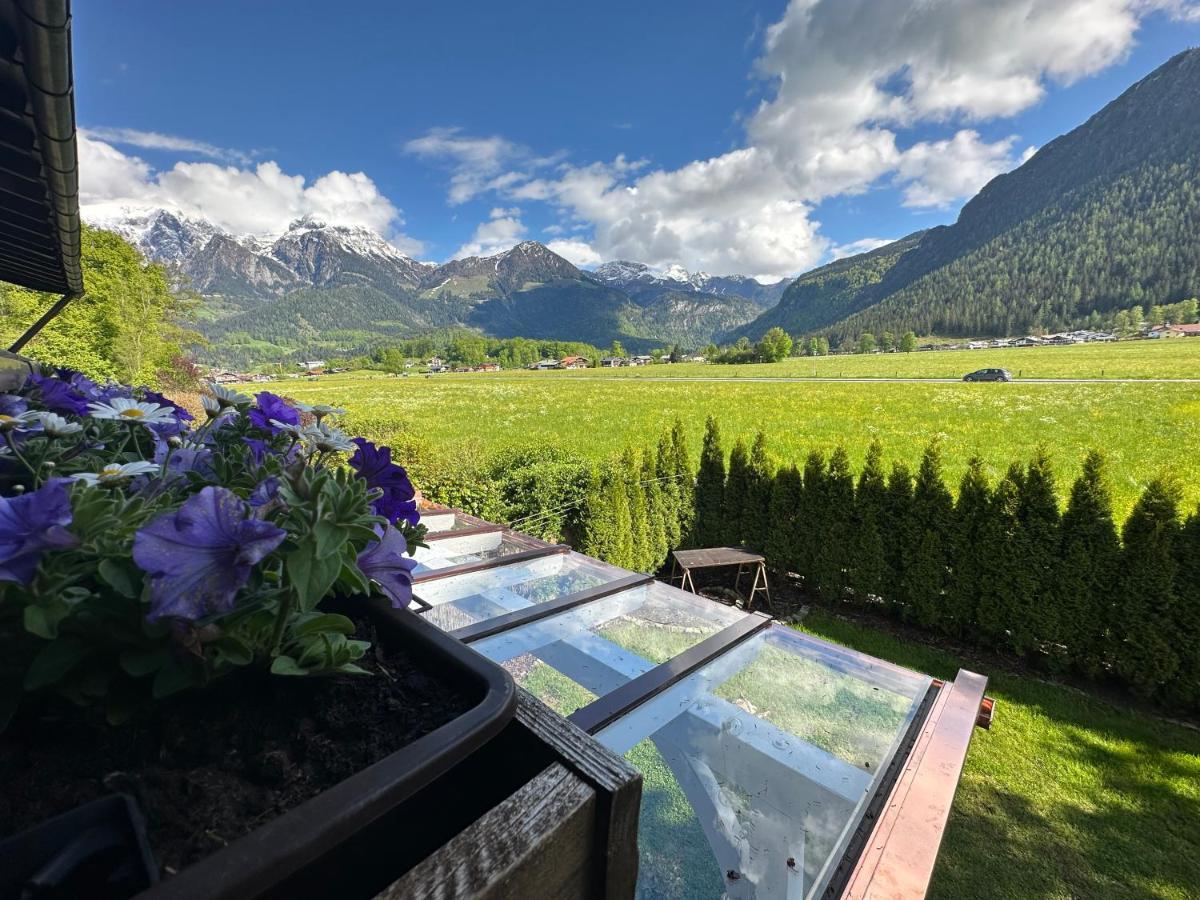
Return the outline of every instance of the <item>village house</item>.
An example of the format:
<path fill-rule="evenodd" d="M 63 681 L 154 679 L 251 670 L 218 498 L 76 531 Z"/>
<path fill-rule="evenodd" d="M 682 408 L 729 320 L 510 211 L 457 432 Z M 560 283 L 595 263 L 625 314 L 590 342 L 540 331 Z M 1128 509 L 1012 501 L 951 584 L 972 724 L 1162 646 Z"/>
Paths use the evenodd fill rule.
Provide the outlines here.
<path fill-rule="evenodd" d="M 612 368 L 625 366 L 629 365 L 629 361 L 622 357 L 607 356 L 602 358 L 599 363 L 600 367 L 610 367 Z"/>
<path fill-rule="evenodd" d="M 560 365 L 558 360 L 546 358 L 528 365 L 526 368 L 532 370 L 549 370 L 558 369 Z"/>
<path fill-rule="evenodd" d="M 580 356 L 567 356 L 562 359 L 560 363 L 560 368 L 565 369 L 584 369 L 589 367 L 590 363 L 587 358 Z"/>
<path fill-rule="evenodd" d="M 653 362 L 653 358 L 647 354 L 630 357 L 629 364 L 633 366 L 649 365 Z"/>

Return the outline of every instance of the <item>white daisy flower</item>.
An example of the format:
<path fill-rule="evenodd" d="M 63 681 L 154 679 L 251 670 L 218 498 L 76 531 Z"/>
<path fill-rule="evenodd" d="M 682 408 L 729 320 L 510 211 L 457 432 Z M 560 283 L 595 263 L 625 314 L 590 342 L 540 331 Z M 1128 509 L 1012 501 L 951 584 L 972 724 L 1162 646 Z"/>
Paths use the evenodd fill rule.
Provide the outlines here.
<path fill-rule="evenodd" d="M 14 415 L 4 414 L 0 413 L 0 432 L 19 431 L 27 430 L 32 426 L 37 424 L 39 420 L 39 414 L 34 411 L 28 411 Z"/>
<path fill-rule="evenodd" d="M 351 452 L 357 449 L 348 436 L 338 429 L 321 423 L 305 428 L 301 436 L 309 445 L 317 450 L 325 452 Z"/>
<path fill-rule="evenodd" d="M 145 461 L 137 461 L 123 464 L 115 463 L 106 464 L 98 473 L 78 473 L 70 476 L 75 480 L 91 484 L 110 485 L 119 483 L 127 479 L 140 475 L 159 471 L 161 466 Z"/>
<path fill-rule="evenodd" d="M 41 412 L 37 415 L 40 420 L 45 434 L 51 437 L 63 437 L 80 432 L 84 428 L 81 424 L 69 421 L 63 417 L 51 412 Z"/>
<path fill-rule="evenodd" d="M 151 403 L 124 398 L 114 398 L 107 403 L 95 402 L 89 404 L 90 414 L 93 418 L 130 422 L 146 425 L 173 424 L 177 422 L 176 414 L 172 408 Z"/>
<path fill-rule="evenodd" d="M 324 404 L 310 405 L 297 402 L 295 405 L 300 411 L 308 413 L 314 416 L 319 423 L 326 415 L 344 415 L 347 411 L 344 409 Z"/>
<path fill-rule="evenodd" d="M 239 408 L 247 407 L 253 402 L 252 398 L 217 383 L 210 382 L 205 384 L 220 409 Z"/>
<path fill-rule="evenodd" d="M 304 438 L 307 430 L 304 426 L 288 424 L 275 419 L 271 419 L 270 423 L 282 433 L 286 433 L 291 435 L 296 438 Z"/>

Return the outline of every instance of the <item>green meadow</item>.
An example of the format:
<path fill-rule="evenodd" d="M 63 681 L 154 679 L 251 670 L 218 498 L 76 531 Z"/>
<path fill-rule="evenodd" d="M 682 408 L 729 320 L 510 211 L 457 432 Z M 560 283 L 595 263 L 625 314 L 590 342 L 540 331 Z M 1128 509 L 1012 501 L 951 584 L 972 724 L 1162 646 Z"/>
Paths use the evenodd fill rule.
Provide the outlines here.
<path fill-rule="evenodd" d="M 556 447 L 587 458 L 602 459 L 630 445 L 647 445 L 677 417 L 687 425 L 693 455 L 698 453 L 705 418 L 712 414 L 719 420 L 727 449 L 738 436 L 751 440 L 761 428 L 776 459 L 799 461 L 812 447 L 827 451 L 842 443 L 858 467 L 872 438 L 881 439 L 887 457 L 916 464 L 924 447 L 936 436 L 942 443 L 948 479 L 956 483 L 971 456 L 979 455 L 998 478 L 1013 459 L 1027 459 L 1038 444 L 1045 445 L 1055 462 L 1064 495 L 1088 448 L 1100 448 L 1108 455 L 1117 512 L 1122 515 L 1151 477 L 1172 472 L 1182 481 L 1188 505 L 1200 498 L 1200 383 L 1129 382 L 973 384 L 869 382 L 650 381 L 623 376 L 579 378 L 567 373 L 510 373 L 400 377 L 370 372 L 281 381 L 274 389 L 302 401 L 332 403 L 348 409 L 345 425 L 352 432 L 412 449 L 426 460 L 484 456 L 512 447 Z M 805 363 L 794 359 L 779 367 Z"/>

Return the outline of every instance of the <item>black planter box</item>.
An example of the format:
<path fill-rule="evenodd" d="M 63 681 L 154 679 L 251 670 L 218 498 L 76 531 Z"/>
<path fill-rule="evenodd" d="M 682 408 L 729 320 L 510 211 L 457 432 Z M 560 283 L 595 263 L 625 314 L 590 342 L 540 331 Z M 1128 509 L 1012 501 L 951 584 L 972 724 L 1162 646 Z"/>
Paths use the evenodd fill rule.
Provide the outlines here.
<path fill-rule="evenodd" d="M 148 900 L 167 898 L 249 900 L 253 898 L 355 897 L 369 896 L 395 878 L 397 857 L 404 855 L 404 843 L 417 839 L 427 824 L 400 811 L 405 802 L 488 743 L 512 721 L 516 707 L 516 688 L 506 671 L 410 612 L 389 610 L 384 602 L 371 607 L 383 647 L 402 645 L 443 680 L 477 701 L 466 713 L 264 825 L 176 875 L 137 895 Z"/>

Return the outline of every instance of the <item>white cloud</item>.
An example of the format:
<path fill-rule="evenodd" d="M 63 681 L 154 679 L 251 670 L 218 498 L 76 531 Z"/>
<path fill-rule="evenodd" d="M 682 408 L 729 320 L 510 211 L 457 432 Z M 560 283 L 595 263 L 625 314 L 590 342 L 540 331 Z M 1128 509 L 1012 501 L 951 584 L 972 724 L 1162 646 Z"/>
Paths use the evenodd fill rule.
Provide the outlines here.
<path fill-rule="evenodd" d="M 251 168 L 205 162 L 178 162 L 169 169 L 158 171 L 137 156 L 130 156 L 84 132 L 79 137 L 82 212 L 85 219 L 102 220 L 117 214 L 124 208 L 162 207 L 182 214 L 206 218 L 221 228 L 235 234 L 270 235 L 284 230 L 291 221 L 309 215 L 331 224 L 367 226 L 388 238 L 394 245 L 410 255 L 421 252 L 423 244 L 397 230 L 404 224 L 400 212 L 365 173 L 328 172 L 309 183 L 303 176 L 286 174 L 276 162 L 265 161 Z"/>
<path fill-rule="evenodd" d="M 830 258 L 835 260 L 868 252 L 894 242 L 893 238 L 882 239 L 876 238 L 864 238 L 848 243 L 834 246 L 830 248 Z"/>
<path fill-rule="evenodd" d="M 126 128 L 104 127 L 96 127 L 80 130 L 87 137 L 112 144 L 135 147 L 143 149 L 160 150 L 194 154 L 223 161 L 249 164 L 251 156 L 240 151 L 219 147 L 210 143 L 167 134 Z"/>
<path fill-rule="evenodd" d="M 903 205 L 910 207 L 930 207 L 947 208 L 954 202 L 973 196 L 980 188 L 994 177 L 1015 167 L 1019 162 L 1011 153 L 1017 137 L 1011 136 L 991 144 L 983 142 L 975 130 L 960 130 L 951 139 L 917 143 L 903 153 L 897 169 L 899 180 L 909 182 L 903 191 Z"/>
<path fill-rule="evenodd" d="M 451 172 L 449 199 L 453 206 L 467 202 L 482 192 L 503 190 L 528 179 L 527 174 L 510 169 L 515 166 L 528 171 L 551 165 L 562 156 L 536 157 L 525 147 L 499 136 L 477 137 L 466 135 L 458 127 L 437 127 L 429 130 L 425 135 L 407 142 L 404 146 L 406 152 L 447 167 Z"/>
<path fill-rule="evenodd" d="M 508 210 L 496 207 L 492 212 L 492 218 L 478 225 L 469 241 L 459 248 L 455 254 L 455 258 L 475 256 L 490 256 L 510 249 L 522 240 L 526 232 L 526 227 L 516 216 L 519 210 Z"/>
<path fill-rule="evenodd" d="M 576 266 L 584 267 L 597 265 L 604 261 L 601 255 L 595 251 L 588 242 L 576 239 L 559 239 L 548 242 L 546 246 L 555 253 L 565 258 Z"/>
<path fill-rule="evenodd" d="M 888 175 L 902 187 L 906 205 L 944 207 L 968 196 L 991 178 L 1017 164 L 1015 136 L 989 144 L 961 123 L 1012 116 L 1041 100 L 1049 84 L 1068 84 L 1120 61 L 1130 48 L 1141 19 L 1156 9 L 1185 19 L 1193 7 L 1177 0 L 897 0 L 881 9 L 878 0 L 792 0 L 781 20 L 768 28 L 758 70 L 770 93 L 747 119 L 743 147 L 672 170 L 648 170 L 621 157 L 611 162 L 538 168 L 529 151 L 499 137 L 473 139 L 459 131 L 432 133 L 408 146 L 410 151 L 451 161 L 451 204 L 489 191 L 509 200 L 549 202 L 568 220 L 591 225 L 590 249 L 605 259 L 630 258 L 661 266 L 679 262 L 693 270 L 790 274 L 816 263 L 830 248 L 812 217 L 815 205 L 830 197 L 860 193 Z M 898 134 L 918 124 L 943 133 L 902 149 Z"/>

